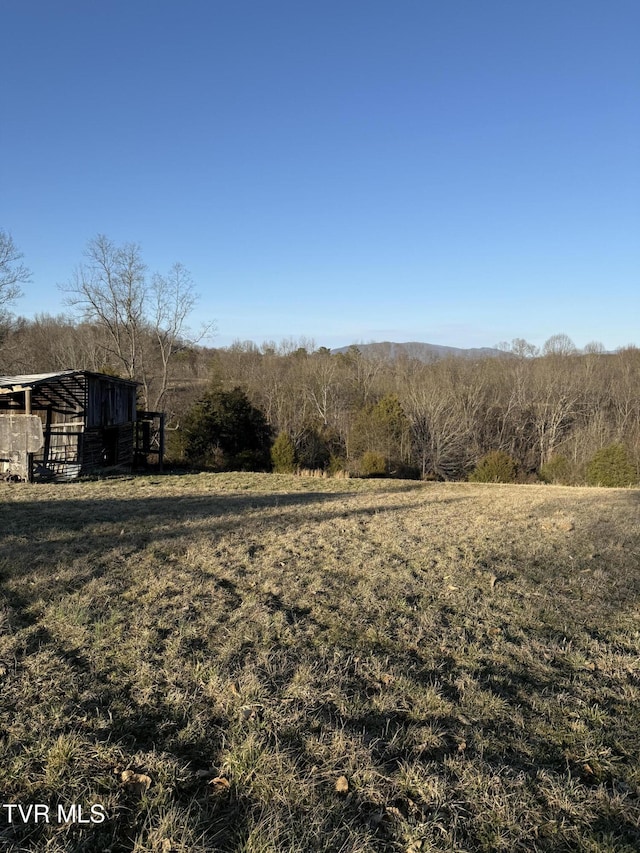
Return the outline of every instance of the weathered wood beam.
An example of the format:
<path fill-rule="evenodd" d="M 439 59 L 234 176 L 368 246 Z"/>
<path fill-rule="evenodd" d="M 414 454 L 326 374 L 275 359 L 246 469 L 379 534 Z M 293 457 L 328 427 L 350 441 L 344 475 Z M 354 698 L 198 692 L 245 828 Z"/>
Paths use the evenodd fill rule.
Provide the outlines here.
<path fill-rule="evenodd" d="M 50 404 L 47 409 L 44 437 L 43 464 L 45 468 L 47 466 L 50 447 L 51 437 L 52 413 L 52 407 Z"/>

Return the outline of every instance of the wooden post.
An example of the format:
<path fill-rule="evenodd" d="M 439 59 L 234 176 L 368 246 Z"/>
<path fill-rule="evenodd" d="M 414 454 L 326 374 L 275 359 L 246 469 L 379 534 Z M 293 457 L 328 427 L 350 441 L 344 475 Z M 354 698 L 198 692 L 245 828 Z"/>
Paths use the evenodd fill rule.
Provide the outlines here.
<path fill-rule="evenodd" d="M 25 458 L 27 478 L 27 482 L 33 482 L 33 454 L 28 452 L 28 434 L 25 427 Z M 26 387 L 24 391 L 25 403 L 25 415 L 30 416 L 31 414 L 31 389 Z"/>
<path fill-rule="evenodd" d="M 49 459 L 50 448 L 51 440 L 52 410 L 52 405 L 47 406 L 47 412 L 44 437 L 43 465 L 46 469 Z"/>
<path fill-rule="evenodd" d="M 165 415 L 163 411 L 159 415 L 159 451 L 158 466 L 160 471 L 164 470 L 163 469 L 164 445 L 164 427 Z"/>

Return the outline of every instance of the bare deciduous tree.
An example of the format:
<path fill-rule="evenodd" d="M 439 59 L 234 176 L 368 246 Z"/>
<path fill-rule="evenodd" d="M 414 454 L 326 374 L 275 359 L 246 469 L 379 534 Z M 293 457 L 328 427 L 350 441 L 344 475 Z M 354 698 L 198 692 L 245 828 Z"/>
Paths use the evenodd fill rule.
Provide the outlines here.
<path fill-rule="evenodd" d="M 156 377 L 155 387 L 150 401 L 154 410 L 161 408 L 169 386 L 171 361 L 174 354 L 187 344 L 191 345 L 195 342 L 193 338 L 186 340 L 188 316 L 195 307 L 198 299 L 190 273 L 181 263 L 174 263 L 166 277 L 156 273 L 152 279 L 150 296 L 153 308 L 152 325 L 152 334 L 159 369 L 153 370 Z M 203 324 L 197 340 L 200 340 L 212 331 L 213 323 Z M 143 374 L 143 381 L 148 397 L 149 391 L 147 379 L 148 367 L 145 363 Z"/>
<path fill-rule="evenodd" d="M 186 343 L 186 321 L 198 298 L 190 275 L 182 264 L 175 264 L 166 276 L 154 274 L 149 283 L 139 244 L 127 243 L 119 246 L 102 234 L 89 241 L 85 253 L 85 261 L 76 268 L 72 280 L 61 289 L 67 294 L 66 303 L 80 313 L 84 320 L 97 325 L 104 333 L 104 349 L 113 367 L 123 372 L 126 377 L 141 383 L 142 400 L 145 407 L 161 408 L 169 387 L 172 358 L 180 347 Z M 199 339 L 212 330 L 210 324 L 204 327 Z"/>
<path fill-rule="evenodd" d="M 85 253 L 86 260 L 76 268 L 71 282 L 62 288 L 67 295 L 66 304 L 78 311 L 86 321 L 96 323 L 105 330 L 108 341 L 107 352 L 114 360 L 114 367 L 120 367 L 128 379 L 136 379 L 140 373 L 141 345 L 140 336 L 145 324 L 144 312 L 147 295 L 146 278 L 146 266 L 142 260 L 140 246 L 131 242 L 118 247 L 104 235 L 99 235 L 88 243 Z"/>
<path fill-rule="evenodd" d="M 577 348 L 569 336 L 563 333 L 559 333 L 551 336 L 545 343 L 543 347 L 543 355 L 548 356 L 567 356 L 577 353 Z"/>
<path fill-rule="evenodd" d="M 19 251 L 11 235 L 0 228 L 0 312 L 9 304 L 22 295 L 20 285 L 26 283 L 30 280 L 31 274 L 28 268 L 22 264 L 23 253 Z"/>

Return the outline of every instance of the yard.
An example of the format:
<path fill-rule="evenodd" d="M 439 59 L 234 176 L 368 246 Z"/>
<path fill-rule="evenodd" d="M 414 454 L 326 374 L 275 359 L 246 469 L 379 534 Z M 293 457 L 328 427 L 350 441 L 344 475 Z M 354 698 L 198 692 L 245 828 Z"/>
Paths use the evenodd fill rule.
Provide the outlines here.
<path fill-rule="evenodd" d="M 640 848 L 640 491 L 375 480 L 328 480 L 238 473 L 119 478 L 53 485 L 0 484 L 0 847 L 5 851 L 219 853 L 371 853 L 433 851 L 634 851 Z"/>

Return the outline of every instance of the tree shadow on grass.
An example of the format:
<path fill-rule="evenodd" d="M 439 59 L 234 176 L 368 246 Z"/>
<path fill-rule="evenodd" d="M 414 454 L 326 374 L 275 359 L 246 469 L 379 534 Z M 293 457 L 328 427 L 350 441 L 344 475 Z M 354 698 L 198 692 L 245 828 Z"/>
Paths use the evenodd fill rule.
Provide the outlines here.
<path fill-rule="evenodd" d="M 3 532 L 25 537 L 25 543 L 51 531 L 83 532 L 89 524 L 149 521 L 153 525 L 213 519 L 265 510 L 271 512 L 299 507 L 311 507 L 316 504 L 343 501 L 369 501 L 377 506 L 359 508 L 353 512 L 371 513 L 396 508 L 393 506 L 380 506 L 379 496 L 391 497 L 419 490 L 420 486 L 408 485 L 399 489 L 377 490 L 373 492 L 336 491 L 328 492 L 271 492 L 266 494 L 249 491 L 245 494 L 227 493 L 176 494 L 171 496 L 155 495 L 152 490 L 146 496 L 95 498 L 64 498 L 64 485 L 60 485 L 59 497 L 54 500 L 16 500 L 0 505 Z"/>
<path fill-rule="evenodd" d="M 22 586 L 37 576 L 41 584 L 46 578 L 46 595 L 58 595 L 80 589 L 91 580 L 108 574 L 115 568 L 151 546 L 161 561 L 163 547 L 181 537 L 209 537 L 212 544 L 226 535 L 242 533 L 247 541 L 247 560 L 251 560 L 261 547 L 255 540 L 274 530 L 283 534 L 304 524 L 318 524 L 353 518 L 374 518 L 378 512 L 406 511 L 420 508 L 420 503 L 397 503 L 391 500 L 398 490 L 389 490 L 389 504 L 379 505 L 380 492 L 363 496 L 352 493 L 296 493 L 167 497 L 159 496 L 129 498 L 17 501 L 4 508 L 5 519 L 0 544 L 0 593 L 25 613 L 27 603 L 14 591 L 7 591 L 6 580 L 19 578 Z M 65 567 L 74 564 L 73 578 L 63 577 Z M 299 508 L 305 512 L 303 516 L 290 512 Z M 322 504 L 333 503 L 331 508 L 322 509 Z M 342 507 L 334 505 L 344 500 Z"/>

